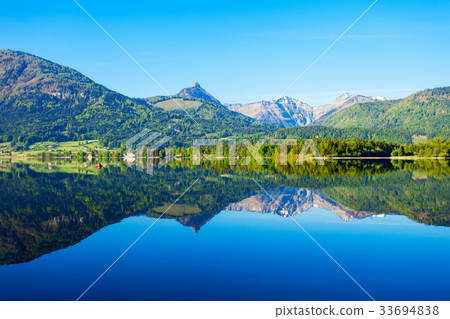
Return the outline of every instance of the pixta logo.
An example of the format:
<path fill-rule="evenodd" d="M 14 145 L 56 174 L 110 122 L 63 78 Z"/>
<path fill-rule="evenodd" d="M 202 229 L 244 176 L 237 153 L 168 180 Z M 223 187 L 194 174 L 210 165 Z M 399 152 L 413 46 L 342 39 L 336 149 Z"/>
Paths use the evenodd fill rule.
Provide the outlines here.
<path fill-rule="evenodd" d="M 153 175 L 155 166 L 159 169 L 160 168 L 173 159 L 171 152 L 172 148 L 166 148 L 166 156 L 155 165 L 156 160 L 156 151 L 160 149 L 170 141 L 172 137 L 165 136 L 157 141 L 154 141 L 162 135 L 159 133 L 154 133 L 150 135 L 151 131 L 149 129 L 145 129 L 126 141 L 127 154 L 125 158 L 130 167 L 132 162 L 136 162 L 136 168 L 140 171 L 144 171 L 143 159 L 145 158 L 147 163 L 146 174 Z M 143 154 L 144 148 L 148 148 L 146 154 Z M 135 148 L 132 147 L 136 144 Z"/>
<path fill-rule="evenodd" d="M 226 140 L 226 141 L 218 139 L 197 139 L 193 141 L 193 161 L 194 165 L 200 165 L 202 159 L 211 160 L 220 160 L 224 158 L 223 153 L 223 147 L 226 142 L 228 145 L 228 159 L 230 165 L 236 165 L 237 154 L 236 153 L 236 140 L 232 139 Z M 246 166 L 250 163 L 252 158 L 261 166 L 267 165 L 264 159 L 260 153 L 260 150 L 266 145 L 277 147 L 279 148 L 279 154 L 278 159 L 280 165 L 287 165 L 288 161 L 288 148 L 298 145 L 298 139 L 262 139 L 253 144 L 250 140 L 242 139 L 241 144 L 248 152 L 248 154 L 240 165 Z M 295 165 L 301 165 L 306 161 L 314 160 L 319 165 L 325 165 L 324 160 L 319 151 L 313 139 L 304 140 L 303 145 L 298 154 L 292 154 L 296 156 Z M 202 154 L 201 149 L 202 146 L 211 147 L 215 146 L 215 154 Z"/>

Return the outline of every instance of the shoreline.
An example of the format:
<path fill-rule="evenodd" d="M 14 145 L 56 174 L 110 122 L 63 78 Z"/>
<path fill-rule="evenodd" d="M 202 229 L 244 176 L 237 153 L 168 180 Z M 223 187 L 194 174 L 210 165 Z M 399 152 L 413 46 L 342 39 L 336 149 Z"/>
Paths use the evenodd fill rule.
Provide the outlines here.
<path fill-rule="evenodd" d="M 375 160 L 388 160 L 386 159 L 393 160 L 428 160 L 432 159 L 433 160 L 450 160 L 450 157 L 423 157 L 415 156 L 383 157 L 332 157 L 324 156 L 322 157 L 308 157 L 308 159 L 331 160 L 368 160 L 366 159 Z M 0 155 L 0 159 L 28 159 L 43 158 L 40 156 L 10 156 L 12 155 L 4 156 Z M 77 159 L 77 157 L 63 156 L 54 156 L 50 158 L 44 158 L 47 159 Z M 219 157 L 211 160 L 221 160 L 226 159 L 229 157 Z M 173 159 L 185 159 L 191 157 L 179 157 Z M 278 157 L 262 157 L 268 159 L 275 159 Z M 243 157 L 233 157 L 236 159 L 243 159 Z M 120 157 L 118 158 L 126 161 L 126 158 Z M 141 159 L 147 157 L 134 157 Z M 152 159 L 159 158 L 161 157 L 152 157 Z M 200 159 L 204 160 L 207 158 L 202 158 Z"/>

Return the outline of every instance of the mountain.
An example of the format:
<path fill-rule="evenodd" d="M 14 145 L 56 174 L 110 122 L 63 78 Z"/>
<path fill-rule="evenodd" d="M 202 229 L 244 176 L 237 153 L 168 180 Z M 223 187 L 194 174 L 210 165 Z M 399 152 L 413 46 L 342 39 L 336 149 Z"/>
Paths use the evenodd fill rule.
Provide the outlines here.
<path fill-rule="evenodd" d="M 220 102 L 204 89 L 200 85 L 197 81 L 193 86 L 186 88 L 182 89 L 178 94 L 169 96 L 159 96 L 147 98 L 146 102 L 159 108 L 169 111 L 180 110 L 185 109 L 196 109 L 203 104 L 207 104 L 216 105 L 220 109 L 224 108 Z"/>
<path fill-rule="evenodd" d="M 387 99 L 383 97 L 369 97 L 361 95 L 354 95 L 346 93 L 337 98 L 335 101 L 330 104 L 317 107 L 313 109 L 313 115 L 314 115 L 313 119 L 315 124 L 319 124 L 332 115 L 346 108 L 359 103 L 366 103 L 376 101 L 386 101 Z"/>
<path fill-rule="evenodd" d="M 236 203 L 229 204 L 224 210 L 239 211 L 246 211 L 267 213 L 271 213 L 285 217 L 297 215 L 308 210 L 313 207 L 316 207 L 332 211 L 338 216 L 344 220 L 348 221 L 354 218 L 362 218 L 374 215 L 374 213 L 363 211 L 358 211 L 344 206 L 338 202 L 330 198 L 318 190 L 303 188 L 294 188 L 286 187 L 278 190 L 269 192 L 268 194 L 264 193 L 254 195 Z"/>
<path fill-rule="evenodd" d="M 193 86 L 186 88 L 182 89 L 177 95 L 183 98 L 185 98 L 191 100 L 195 100 L 200 99 L 213 103 L 217 104 L 221 104 L 217 99 L 212 96 L 212 95 L 202 88 L 198 82 L 196 82 Z"/>
<path fill-rule="evenodd" d="M 292 127 L 303 126 L 313 124 L 320 124 L 325 119 L 337 112 L 355 104 L 360 103 L 372 102 L 378 100 L 385 100 L 385 98 L 380 98 L 368 97 L 360 95 L 353 95 L 346 93 L 337 98 L 333 103 L 314 108 L 303 102 L 289 97 L 285 97 L 272 101 L 264 101 L 246 104 L 224 104 L 229 109 L 241 113 L 252 118 L 259 119 L 260 121 L 278 125 L 284 127 Z"/>
<path fill-rule="evenodd" d="M 313 117 L 312 112 L 312 108 L 307 104 L 295 99 L 288 97 L 284 97 L 277 100 L 271 101 L 264 101 L 247 104 L 227 104 L 224 106 L 233 111 L 238 112 L 255 119 L 259 119 L 260 121 L 278 125 L 284 127 L 301 126 L 310 124 Z"/>
<path fill-rule="evenodd" d="M 152 124 L 156 124 L 155 118 L 165 116 L 158 110 L 153 110 L 147 103 L 134 99 L 129 98 L 94 82 L 75 70 L 23 52 L 7 50 L 0 50 L 0 135 L 14 141 L 31 143 L 41 140 L 72 140 L 92 138 L 100 138 L 104 136 L 109 139 L 112 135 L 124 133 L 120 125 L 129 125 L 132 132 L 139 130 L 140 124 L 136 121 L 131 123 L 134 118 L 147 118 L 152 114 Z"/>
<path fill-rule="evenodd" d="M 368 103 L 359 103 L 345 109 L 327 119 L 323 123 L 324 125 L 339 128 L 347 128 L 351 127 L 364 128 L 391 129 L 406 129 L 425 134 L 435 131 L 446 131 L 450 130 L 450 87 L 442 87 L 444 88 L 427 89 L 413 94 L 403 99 L 387 101 L 379 101 Z"/>
<path fill-rule="evenodd" d="M 76 97 L 85 98 L 91 101 L 95 100 L 108 91 L 104 87 L 97 85 L 91 80 L 80 73 L 70 68 L 58 65 L 46 60 L 25 53 L 6 50 L 0 50 L 0 97 L 5 97 L 9 95 L 16 95 L 32 93 L 44 93 L 52 96 L 61 97 Z"/>
<path fill-rule="evenodd" d="M 111 90 L 93 81 L 75 70 L 27 53 L 9 50 L 0 50 L 0 141 L 10 141 L 19 147 L 25 147 L 38 141 L 57 141 L 99 139 L 103 145 L 117 146 L 124 141 L 144 129 L 150 129 L 172 137 L 175 144 L 191 143 L 193 138 L 200 138 L 207 135 L 212 138 L 220 138 L 230 136 L 241 136 L 248 133 L 268 132 L 272 129 L 262 125 L 249 125 L 253 120 L 241 114 L 228 110 L 197 84 L 192 87 L 181 91 L 177 98 L 196 106 L 191 108 L 169 110 L 155 104 L 159 102 L 169 100 L 174 97 L 158 97 L 146 99 L 131 98 Z"/>

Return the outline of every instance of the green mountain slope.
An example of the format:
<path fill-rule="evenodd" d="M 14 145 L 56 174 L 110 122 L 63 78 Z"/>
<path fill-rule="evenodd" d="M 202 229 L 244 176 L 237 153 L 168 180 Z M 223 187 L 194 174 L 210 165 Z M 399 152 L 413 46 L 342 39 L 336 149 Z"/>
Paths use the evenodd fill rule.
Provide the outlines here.
<path fill-rule="evenodd" d="M 406 98 L 392 101 L 385 101 L 357 104 L 342 111 L 336 114 L 324 121 L 323 125 L 340 128 L 358 127 L 361 128 L 386 129 L 405 129 L 424 134 L 439 131 L 446 131 L 450 130 L 450 87 L 444 87 L 442 88 L 430 89 L 418 92 Z"/>
<path fill-rule="evenodd" d="M 338 128 L 312 125 L 310 126 L 285 128 L 277 130 L 275 134 L 275 138 L 294 138 L 298 139 L 324 138 L 353 139 L 375 140 L 405 144 L 412 144 L 412 132 L 406 130 L 388 129 L 378 129 L 356 128 L 352 127 L 348 128 Z"/>
<path fill-rule="evenodd" d="M 55 141 L 99 139 L 108 144 L 117 145 L 145 128 L 172 136 L 177 144 L 190 141 L 194 138 L 209 136 L 215 137 L 238 136 L 248 133 L 272 130 L 262 125 L 249 125 L 253 120 L 240 114 L 230 111 L 220 104 L 199 100 L 195 108 L 188 109 L 189 114 L 196 120 L 197 124 L 181 109 L 170 111 L 153 104 L 159 99 L 134 99 L 110 90 L 94 82 L 75 70 L 26 53 L 8 50 L 0 50 L 0 141 L 12 141 L 26 146 L 38 141 Z M 158 102 L 171 98 L 165 97 Z"/>

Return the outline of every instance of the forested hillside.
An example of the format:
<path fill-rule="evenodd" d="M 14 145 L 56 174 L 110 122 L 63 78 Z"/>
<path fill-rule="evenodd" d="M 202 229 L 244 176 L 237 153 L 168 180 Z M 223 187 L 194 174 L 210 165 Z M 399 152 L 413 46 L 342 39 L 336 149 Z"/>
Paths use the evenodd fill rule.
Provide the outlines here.
<path fill-rule="evenodd" d="M 399 129 L 410 130 L 418 133 L 440 135 L 435 132 L 441 132 L 448 135 L 450 128 L 450 87 L 444 87 L 442 88 L 428 89 L 416 93 L 404 99 L 387 101 L 380 101 L 354 105 L 336 114 L 324 121 L 323 125 L 339 128 L 347 128 L 352 127 L 378 129 Z"/>
<path fill-rule="evenodd" d="M 318 126 L 314 125 L 314 126 L 287 128 L 276 131 L 275 136 L 277 138 L 296 138 L 300 139 L 323 138 L 355 139 L 376 140 L 406 144 L 412 143 L 413 132 L 406 130 L 378 129 L 356 128 L 337 128 L 322 126 Z"/>
<path fill-rule="evenodd" d="M 96 83 L 74 70 L 26 53 L 8 50 L 0 50 L 0 141 L 11 141 L 26 146 L 39 141 L 57 141 L 99 139 L 106 145 L 117 145 L 145 128 L 172 136 L 179 144 L 190 139 L 208 136 L 213 137 L 241 136 L 246 133 L 265 132 L 272 130 L 262 125 L 249 125 L 253 120 L 242 115 L 228 110 L 221 105 L 201 100 L 200 107 L 187 110 L 196 122 L 182 110 L 167 111 L 143 99 L 133 99 L 108 89 Z"/>

